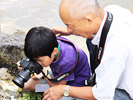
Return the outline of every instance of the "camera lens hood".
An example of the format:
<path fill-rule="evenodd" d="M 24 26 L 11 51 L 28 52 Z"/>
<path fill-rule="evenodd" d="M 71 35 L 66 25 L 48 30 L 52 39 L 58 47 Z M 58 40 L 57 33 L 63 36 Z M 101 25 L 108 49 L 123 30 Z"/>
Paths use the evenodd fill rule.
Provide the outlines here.
<path fill-rule="evenodd" d="M 21 88 L 25 87 L 24 86 L 23 79 L 20 77 L 13 79 L 13 82 L 18 86 Z"/>

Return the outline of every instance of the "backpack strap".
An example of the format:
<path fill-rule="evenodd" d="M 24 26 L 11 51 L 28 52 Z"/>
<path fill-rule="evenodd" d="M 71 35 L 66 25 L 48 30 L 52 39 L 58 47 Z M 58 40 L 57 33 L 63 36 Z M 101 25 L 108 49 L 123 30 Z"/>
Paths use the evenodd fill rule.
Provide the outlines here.
<path fill-rule="evenodd" d="M 48 75 L 44 75 L 46 74 L 42 71 L 42 72 L 45 78 L 46 76 L 47 78 L 48 80 L 53 82 L 56 83 L 62 81 L 71 75 L 74 71 L 78 62 L 79 58 L 79 53 L 75 45 L 75 44 L 68 40 L 62 37 L 57 37 L 57 40 L 59 40 L 70 44 L 73 45 L 74 49 L 75 48 L 77 54 L 76 61 L 76 62 L 72 69 L 69 71 L 61 74 L 52 79 L 49 79 L 47 76 Z"/>

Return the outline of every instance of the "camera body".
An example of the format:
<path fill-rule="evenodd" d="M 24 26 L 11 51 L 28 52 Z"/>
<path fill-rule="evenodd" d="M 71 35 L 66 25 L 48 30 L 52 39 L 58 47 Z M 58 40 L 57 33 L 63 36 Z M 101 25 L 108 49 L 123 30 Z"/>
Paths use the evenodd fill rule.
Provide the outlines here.
<path fill-rule="evenodd" d="M 29 60 L 29 59 L 25 57 L 21 59 L 23 60 L 20 61 L 20 65 L 23 69 L 19 72 L 18 78 L 13 79 L 13 82 L 18 86 L 21 88 L 25 87 L 24 86 L 24 83 L 28 81 L 33 73 L 37 73 L 38 74 L 43 71 L 41 70 L 43 69 L 41 65 L 34 61 Z"/>

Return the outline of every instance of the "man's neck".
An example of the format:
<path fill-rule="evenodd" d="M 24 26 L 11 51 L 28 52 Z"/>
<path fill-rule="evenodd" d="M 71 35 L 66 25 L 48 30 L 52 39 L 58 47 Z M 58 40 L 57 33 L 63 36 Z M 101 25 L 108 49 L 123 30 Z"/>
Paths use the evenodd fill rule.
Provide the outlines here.
<path fill-rule="evenodd" d="M 97 27 L 95 33 L 93 35 L 94 37 L 95 35 L 98 31 L 100 27 L 104 17 L 105 13 L 104 9 L 101 9 L 101 14 L 98 16 L 96 22 L 97 20 Z"/>

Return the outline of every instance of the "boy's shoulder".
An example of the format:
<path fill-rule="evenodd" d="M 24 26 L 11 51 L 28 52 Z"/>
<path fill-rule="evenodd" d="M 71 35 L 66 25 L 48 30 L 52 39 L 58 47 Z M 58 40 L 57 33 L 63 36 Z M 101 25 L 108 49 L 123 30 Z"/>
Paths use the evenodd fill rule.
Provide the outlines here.
<path fill-rule="evenodd" d="M 57 41 L 61 41 L 60 44 L 63 45 L 63 48 L 71 50 L 71 52 L 74 51 L 78 52 L 80 54 L 81 52 L 83 56 L 85 54 L 84 51 L 73 42 L 70 40 L 63 37 L 57 37 Z M 61 43 L 62 42 L 64 43 Z"/>
<path fill-rule="evenodd" d="M 73 42 L 63 37 L 56 37 L 57 39 L 58 40 L 66 42 L 69 42 L 75 44 Z"/>

